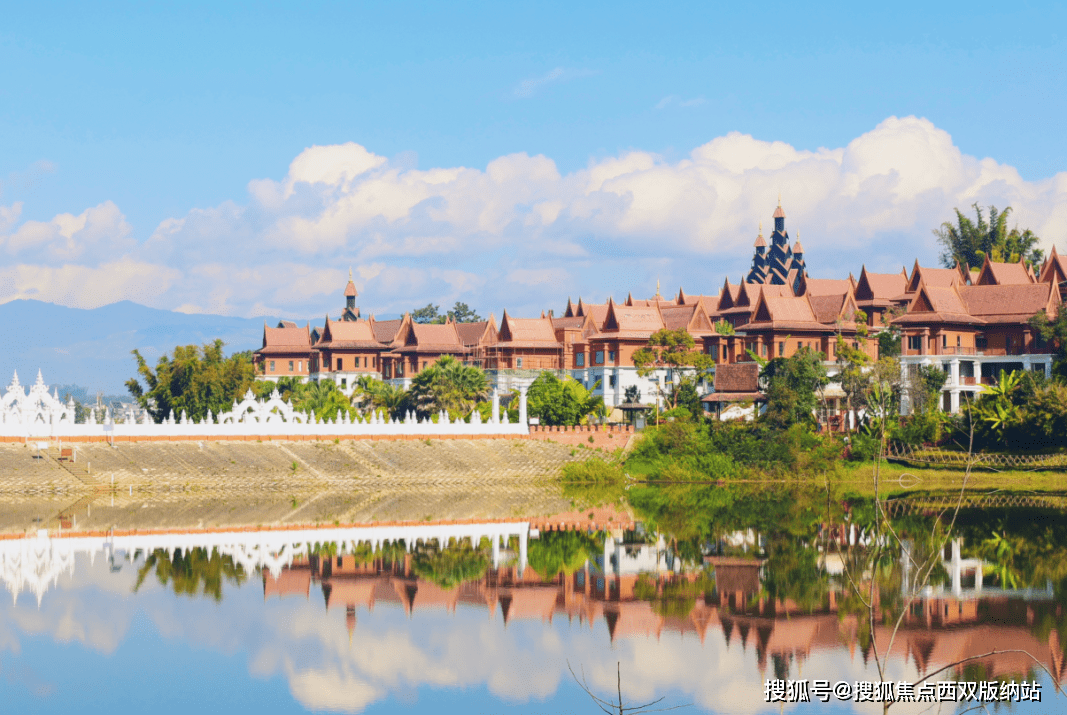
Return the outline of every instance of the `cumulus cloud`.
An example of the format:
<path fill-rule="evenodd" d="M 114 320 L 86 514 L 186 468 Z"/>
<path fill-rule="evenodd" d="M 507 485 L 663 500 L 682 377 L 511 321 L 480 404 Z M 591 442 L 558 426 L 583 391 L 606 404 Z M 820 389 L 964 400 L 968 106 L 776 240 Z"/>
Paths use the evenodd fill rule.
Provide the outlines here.
<path fill-rule="evenodd" d="M 962 153 L 948 134 L 923 118 L 891 117 L 844 146 L 809 150 L 736 132 L 717 137 L 676 161 L 638 149 L 592 160 L 584 167 L 564 174 L 550 157 L 520 153 L 498 157 L 483 167 L 416 167 L 408 156 L 390 160 L 354 143 L 310 147 L 294 158 L 283 178 L 251 180 L 246 196 L 163 220 L 144 241 L 135 237 L 118 208 L 110 202 L 48 221 L 21 221 L 21 204 L 0 207 L 0 248 L 18 263 L 0 271 L 0 300 L 33 296 L 86 307 L 125 297 L 159 307 L 247 315 L 263 312 L 302 316 L 337 310 L 348 266 L 354 266 L 364 311 L 398 313 L 426 303 L 462 300 L 486 312 L 535 313 L 561 304 L 567 296 L 651 293 L 658 275 L 669 286 L 707 294 L 747 269 L 759 220 L 768 224 L 780 193 L 793 237 L 802 231 L 810 272 L 819 277 L 842 277 L 861 268 L 894 271 L 916 259 L 932 265 L 938 256 L 930 230 L 974 202 L 1014 207 L 1013 219 L 1043 237 L 1047 247 L 1067 234 L 1067 172 L 1041 181 L 1024 181 L 1012 166 Z M 529 92 L 570 75 L 561 69 L 519 85 Z M 666 97 L 678 107 L 690 100 Z"/>

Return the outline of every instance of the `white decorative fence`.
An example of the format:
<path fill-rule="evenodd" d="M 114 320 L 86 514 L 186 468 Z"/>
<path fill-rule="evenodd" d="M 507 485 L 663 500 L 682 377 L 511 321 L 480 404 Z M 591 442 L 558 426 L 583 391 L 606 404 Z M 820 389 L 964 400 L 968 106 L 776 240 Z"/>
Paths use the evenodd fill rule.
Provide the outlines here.
<path fill-rule="evenodd" d="M 308 412 L 295 410 L 291 403 L 281 399 L 276 389 L 267 400 L 257 400 L 251 390 L 228 411 L 215 416 L 209 411 L 204 419 L 195 422 L 183 412 L 178 417 L 172 413 L 161 423 L 156 423 L 143 411 L 139 420 L 132 409 L 114 416 L 107 406 L 100 414 L 92 408 L 84 424 L 75 423 L 75 406 L 72 400 L 64 404 L 54 390 L 51 394 L 39 371 L 36 383 L 25 392 L 16 375 L 0 400 L 0 438 L 135 439 L 205 438 L 210 439 L 261 437 L 362 437 L 385 436 L 438 437 L 525 435 L 529 433 L 526 405 L 526 389 L 520 389 L 519 421 L 513 423 L 501 412 L 498 393 L 494 391 L 491 418 L 483 422 L 479 411 L 472 412 L 469 423 L 461 419 L 450 420 L 446 413 L 441 412 L 435 421 L 428 418 L 419 419 L 410 411 L 402 419 L 390 418 L 380 411 L 352 419 L 345 411 L 338 410 L 336 417 L 323 420 Z"/>

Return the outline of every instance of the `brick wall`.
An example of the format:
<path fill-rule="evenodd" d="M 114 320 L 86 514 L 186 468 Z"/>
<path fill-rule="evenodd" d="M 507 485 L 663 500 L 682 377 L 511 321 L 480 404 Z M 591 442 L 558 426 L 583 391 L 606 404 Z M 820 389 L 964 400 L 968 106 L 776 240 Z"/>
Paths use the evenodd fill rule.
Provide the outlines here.
<path fill-rule="evenodd" d="M 569 427 L 565 426 L 555 427 L 531 425 L 529 429 L 529 438 L 552 441 L 563 444 L 575 446 L 580 444 L 592 448 L 601 448 L 609 451 L 625 447 L 627 441 L 633 433 L 633 427 L 628 425 L 622 426 L 611 425 L 601 426 L 579 426 Z"/>

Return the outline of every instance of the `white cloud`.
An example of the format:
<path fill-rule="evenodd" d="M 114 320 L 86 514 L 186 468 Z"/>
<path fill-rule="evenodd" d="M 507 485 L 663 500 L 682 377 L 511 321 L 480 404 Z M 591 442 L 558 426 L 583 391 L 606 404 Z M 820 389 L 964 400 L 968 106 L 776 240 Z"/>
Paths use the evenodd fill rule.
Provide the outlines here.
<path fill-rule="evenodd" d="M 20 262 L 0 271 L 0 301 L 32 296 L 83 307 L 125 298 L 167 308 L 248 315 L 265 312 L 299 316 L 337 312 L 348 267 L 354 266 L 364 312 L 393 313 L 426 304 L 462 300 L 486 312 L 532 314 L 561 305 L 567 295 L 623 296 L 663 277 L 666 286 L 707 293 L 747 268 L 758 221 L 768 224 L 780 192 L 792 234 L 802 227 L 809 268 L 815 276 L 836 277 L 858 272 L 861 265 L 893 271 L 917 258 L 931 265 L 938 255 L 929 230 L 974 202 L 1014 207 L 1013 220 L 1036 231 L 1048 244 L 1067 235 L 1067 172 L 1043 181 L 1024 181 L 1012 166 L 963 154 L 948 134 L 925 119 L 891 117 L 842 147 L 807 150 L 734 132 L 715 138 L 675 161 L 639 149 L 592 160 L 581 169 L 562 174 L 552 158 L 521 153 L 497 157 L 484 167 L 415 167 L 411 161 L 390 161 L 355 143 L 311 147 L 294 158 L 284 178 L 251 180 L 246 197 L 163 220 L 148 239 L 139 245 L 118 208 L 110 202 L 48 221 L 21 221 L 22 205 L 0 206 L 0 246 Z"/>

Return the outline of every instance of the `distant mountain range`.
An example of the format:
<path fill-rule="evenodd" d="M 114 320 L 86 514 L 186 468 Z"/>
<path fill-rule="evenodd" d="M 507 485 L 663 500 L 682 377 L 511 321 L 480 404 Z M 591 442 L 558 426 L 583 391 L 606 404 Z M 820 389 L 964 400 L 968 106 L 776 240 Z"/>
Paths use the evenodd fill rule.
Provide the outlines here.
<path fill-rule="evenodd" d="M 152 366 L 163 352 L 171 352 L 176 345 L 203 344 L 220 337 L 226 344 L 226 353 L 260 348 L 264 322 L 272 326 L 279 322 L 275 317 L 240 318 L 214 315 L 187 314 L 155 309 L 125 301 L 90 310 L 76 309 L 33 300 L 15 300 L 0 306 L 0 387 L 6 388 L 15 369 L 23 385 L 33 384 L 39 368 L 46 383 L 53 386 L 82 387 L 89 396 L 101 391 L 108 395 L 128 395 L 123 383 L 135 375 L 136 365 L 131 351 L 137 348 Z M 321 317 L 311 324 L 323 322 Z"/>

